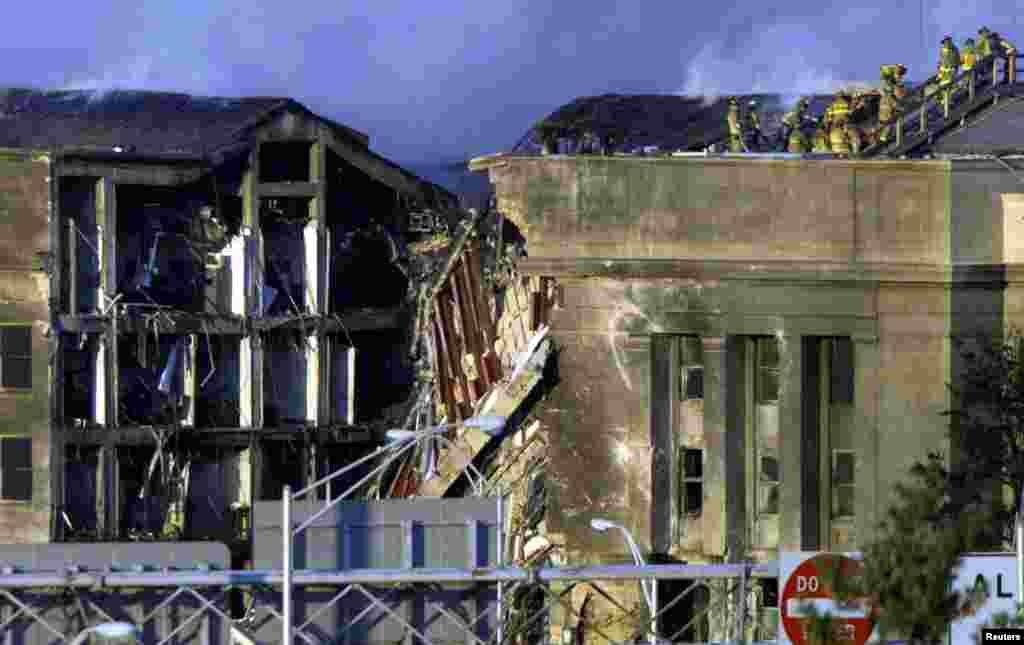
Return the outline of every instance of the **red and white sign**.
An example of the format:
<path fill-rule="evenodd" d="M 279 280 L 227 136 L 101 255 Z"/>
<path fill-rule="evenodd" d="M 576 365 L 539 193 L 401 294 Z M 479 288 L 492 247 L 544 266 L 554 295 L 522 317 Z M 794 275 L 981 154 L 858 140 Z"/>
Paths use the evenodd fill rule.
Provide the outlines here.
<path fill-rule="evenodd" d="M 827 613 L 833 617 L 833 642 L 842 645 L 864 645 L 873 632 L 875 618 L 869 614 L 866 603 L 859 601 L 848 604 L 837 603 L 822 574 L 826 567 L 837 566 L 839 577 L 859 575 L 862 565 L 859 560 L 842 554 L 822 553 L 784 553 L 780 559 L 780 580 L 784 582 L 779 596 L 780 628 L 780 643 L 788 642 L 794 645 L 811 645 L 809 612 L 812 606 L 821 615 Z"/>

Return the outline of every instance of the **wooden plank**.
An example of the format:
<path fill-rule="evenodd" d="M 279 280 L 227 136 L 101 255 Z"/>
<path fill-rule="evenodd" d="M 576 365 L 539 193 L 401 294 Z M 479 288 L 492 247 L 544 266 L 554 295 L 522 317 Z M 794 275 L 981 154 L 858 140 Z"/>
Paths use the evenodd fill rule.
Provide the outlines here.
<path fill-rule="evenodd" d="M 461 259 L 451 275 L 453 290 L 457 297 L 460 319 L 465 323 L 464 338 L 468 354 L 473 354 L 472 363 L 477 375 L 477 379 L 470 379 L 470 384 L 473 389 L 473 403 L 480 399 L 485 393 L 489 383 L 482 360 L 482 355 L 485 348 L 481 338 L 472 296 L 468 291 L 464 276 L 465 263 Z"/>
<path fill-rule="evenodd" d="M 456 277 L 459 277 L 459 289 L 464 305 L 464 310 L 468 311 L 472 324 L 470 337 L 473 348 L 474 360 L 484 390 L 490 387 L 493 382 L 488 368 L 483 359 L 484 352 L 488 349 L 477 305 L 477 293 L 470 275 L 469 266 L 465 252 L 460 260 Z M 484 392 L 480 392 L 476 398 L 483 396 Z"/>
<path fill-rule="evenodd" d="M 438 318 L 435 314 L 431 321 L 434 362 L 434 366 L 445 407 L 446 414 L 450 419 L 455 407 L 454 394 L 452 390 L 452 384 L 446 363 L 443 336 Z"/>
<path fill-rule="evenodd" d="M 439 350 L 436 356 L 438 373 L 445 373 L 446 385 L 445 396 L 448 420 L 451 422 L 459 420 L 459 408 L 454 393 L 454 376 L 451 371 L 451 351 L 449 347 L 448 336 L 449 331 L 441 313 L 442 306 L 441 302 L 442 298 L 439 294 L 434 300 L 434 321 L 435 329 L 439 343 Z"/>
<path fill-rule="evenodd" d="M 470 392 L 468 380 L 461 367 L 460 359 L 464 351 L 464 341 L 457 332 L 457 328 L 462 329 L 461 324 L 457 325 L 454 317 L 457 313 L 457 308 L 450 307 L 452 299 L 449 285 L 442 289 L 438 295 L 438 304 L 437 311 L 444 329 L 448 353 L 448 363 L 455 377 L 456 382 L 462 393 L 462 401 L 457 406 L 460 421 L 468 416 Z"/>

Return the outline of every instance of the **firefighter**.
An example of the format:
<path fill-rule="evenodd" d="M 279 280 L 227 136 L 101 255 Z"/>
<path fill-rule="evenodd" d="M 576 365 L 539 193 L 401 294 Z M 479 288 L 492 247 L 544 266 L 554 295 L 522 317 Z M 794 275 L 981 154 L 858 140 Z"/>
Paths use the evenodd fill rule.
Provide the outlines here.
<path fill-rule="evenodd" d="M 788 152 L 797 153 L 807 152 L 810 146 L 801 128 L 806 117 L 806 110 L 809 102 L 805 97 L 801 97 L 792 111 L 786 113 L 783 117 L 779 140 L 782 148 Z"/>
<path fill-rule="evenodd" d="M 827 153 L 831 152 L 829 137 L 828 121 L 827 116 L 823 116 L 817 125 L 813 138 L 812 145 L 812 152 L 817 153 Z"/>
<path fill-rule="evenodd" d="M 951 36 L 947 35 L 942 41 L 940 52 L 940 56 L 938 76 L 938 81 L 939 89 L 942 93 L 942 98 L 943 102 L 947 107 L 952 96 L 953 87 L 953 83 L 959 69 L 961 59 L 959 51 L 953 43 Z"/>
<path fill-rule="evenodd" d="M 901 64 L 896 64 L 892 65 L 882 65 L 880 74 L 881 80 L 879 89 L 882 94 L 890 93 L 897 98 L 903 98 L 906 92 L 904 85 L 904 78 L 907 68 Z"/>
<path fill-rule="evenodd" d="M 842 129 L 848 121 L 850 116 L 851 107 L 849 93 L 842 91 L 836 94 L 836 98 L 826 111 L 827 121 L 827 126 L 833 129 Z"/>
<path fill-rule="evenodd" d="M 759 149 L 762 137 L 760 116 L 758 113 L 758 103 L 756 99 L 751 99 L 748 104 L 748 108 L 746 113 L 744 133 L 748 151 L 755 151 Z"/>
<path fill-rule="evenodd" d="M 1005 58 L 1006 64 L 1005 63 L 1004 81 L 1007 83 L 1016 83 L 1016 49 L 1012 44 L 996 32 L 991 32 L 990 36 L 993 44 L 992 46 L 993 54 Z"/>
<path fill-rule="evenodd" d="M 744 139 L 744 124 L 739 109 L 738 99 L 730 97 L 727 119 L 729 134 L 729 150 L 732 152 L 742 152 L 746 151 L 746 147 Z"/>
<path fill-rule="evenodd" d="M 978 36 L 976 48 L 976 53 L 978 62 L 984 61 L 993 55 L 993 45 L 991 37 L 991 33 L 988 28 L 983 26 L 978 31 Z"/>
<path fill-rule="evenodd" d="M 976 45 L 973 38 L 967 38 L 964 43 L 961 53 L 960 64 L 961 71 L 966 72 L 973 70 L 977 64 L 978 58 Z"/>

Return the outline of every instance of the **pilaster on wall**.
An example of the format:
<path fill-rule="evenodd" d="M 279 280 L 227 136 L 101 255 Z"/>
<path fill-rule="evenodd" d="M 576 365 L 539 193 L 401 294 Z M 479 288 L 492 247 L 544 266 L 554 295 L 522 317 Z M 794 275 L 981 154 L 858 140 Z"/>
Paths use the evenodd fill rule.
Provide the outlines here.
<path fill-rule="evenodd" d="M 102 380 L 104 392 L 102 399 L 97 396 L 97 418 L 103 407 L 102 420 L 96 420 L 106 427 L 117 427 L 119 403 L 118 380 L 117 323 L 113 302 L 116 295 L 116 274 L 117 268 L 116 253 L 117 211 L 115 183 L 109 178 L 101 178 L 96 181 L 95 200 L 98 245 L 100 250 L 99 265 L 100 284 L 97 299 L 101 314 L 110 316 L 110 322 L 100 347 L 102 359 L 97 361 L 97 386 Z"/>
<path fill-rule="evenodd" d="M 703 354 L 704 376 L 703 429 L 705 445 L 704 476 L 705 485 L 703 510 L 704 522 L 705 551 L 709 554 L 721 555 L 725 553 L 726 543 L 726 409 L 727 386 L 726 371 L 726 336 L 706 336 L 701 338 Z"/>
<path fill-rule="evenodd" d="M 241 305 L 247 317 L 262 316 L 263 308 L 262 296 L 264 277 L 262 235 L 260 230 L 258 181 L 259 165 L 259 144 L 251 151 L 249 167 L 240 186 L 243 205 L 243 220 L 244 248 L 243 271 L 246 278 L 244 282 L 244 297 L 241 302 L 234 301 L 232 305 Z M 240 342 L 240 427 L 253 429 L 262 427 L 263 395 L 262 389 L 263 377 L 263 352 L 259 332 L 252 331 Z"/>
<path fill-rule="evenodd" d="M 329 232 L 326 219 L 326 146 L 319 141 L 312 144 L 310 151 L 310 182 L 314 187 L 315 193 L 309 201 L 309 220 L 304 230 L 304 239 L 306 262 L 306 310 L 316 316 L 325 316 L 329 310 L 329 279 L 330 253 L 328 241 Z M 307 388 L 307 422 L 317 425 L 330 423 L 330 345 L 322 331 L 317 329 L 306 344 Z"/>
<path fill-rule="evenodd" d="M 811 462 L 805 461 L 809 457 L 817 465 L 817 452 L 806 450 L 804 432 L 803 409 L 801 404 L 804 387 L 803 377 L 804 353 L 803 339 L 800 335 L 788 334 L 780 345 L 781 361 L 779 413 L 779 466 L 780 472 L 779 509 L 801 509 L 796 512 L 782 512 L 779 534 L 779 548 L 783 550 L 797 550 L 817 547 L 808 543 L 808 531 L 817 534 L 817 505 L 809 503 L 816 500 L 816 494 L 806 491 L 804 474 Z"/>
<path fill-rule="evenodd" d="M 853 427 L 857 430 L 855 434 L 856 466 L 855 480 L 857 484 L 855 501 L 856 523 L 856 543 L 859 549 L 873 537 L 875 527 L 880 519 L 878 512 L 878 477 L 879 448 L 880 356 L 878 337 L 872 334 L 861 334 L 852 336 L 854 355 L 854 406 L 856 417 Z"/>

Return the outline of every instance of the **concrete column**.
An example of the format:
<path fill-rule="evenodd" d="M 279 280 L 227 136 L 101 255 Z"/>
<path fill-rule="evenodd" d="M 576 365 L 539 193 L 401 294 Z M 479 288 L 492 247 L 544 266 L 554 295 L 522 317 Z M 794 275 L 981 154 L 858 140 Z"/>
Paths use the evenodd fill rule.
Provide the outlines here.
<path fill-rule="evenodd" d="M 243 203 L 243 238 L 241 250 L 242 259 L 239 271 L 244 277 L 240 285 L 241 298 L 235 296 L 234 287 L 239 281 L 233 281 L 232 309 L 237 316 L 241 313 L 250 318 L 263 316 L 263 287 L 264 277 L 262 236 L 260 232 L 258 180 L 259 167 L 259 145 L 250 154 L 250 166 L 243 179 L 240 193 Z M 254 331 L 242 338 L 240 345 L 240 426 L 244 428 L 262 428 L 263 396 L 262 388 L 263 378 L 263 364 L 262 345 L 259 333 Z M 232 274 L 237 270 L 233 262 L 239 250 L 233 249 Z"/>
<path fill-rule="evenodd" d="M 724 336 L 702 337 L 704 380 L 703 426 L 705 445 L 703 523 L 705 551 L 709 554 L 724 554 L 726 545 L 726 443 L 727 389 L 726 340 Z"/>
<path fill-rule="evenodd" d="M 860 548 L 873 537 L 875 526 L 880 519 L 879 510 L 880 499 L 878 493 L 880 375 L 880 355 L 877 335 L 853 335 L 854 397 L 855 431 L 856 468 L 855 472 L 856 490 L 855 496 L 856 532 L 854 543 Z"/>
<path fill-rule="evenodd" d="M 804 506 L 811 495 L 805 494 L 803 478 L 804 469 L 817 462 L 818 456 L 816 452 L 808 453 L 803 445 L 802 429 L 804 412 L 802 408 L 804 348 L 800 335 L 787 334 L 780 344 L 780 350 L 779 451 L 780 480 L 779 505 L 781 516 L 779 542 L 779 548 L 783 550 L 800 550 L 804 545 L 803 535 L 807 521 L 804 516 Z M 816 505 L 811 521 L 812 526 L 817 526 Z"/>

